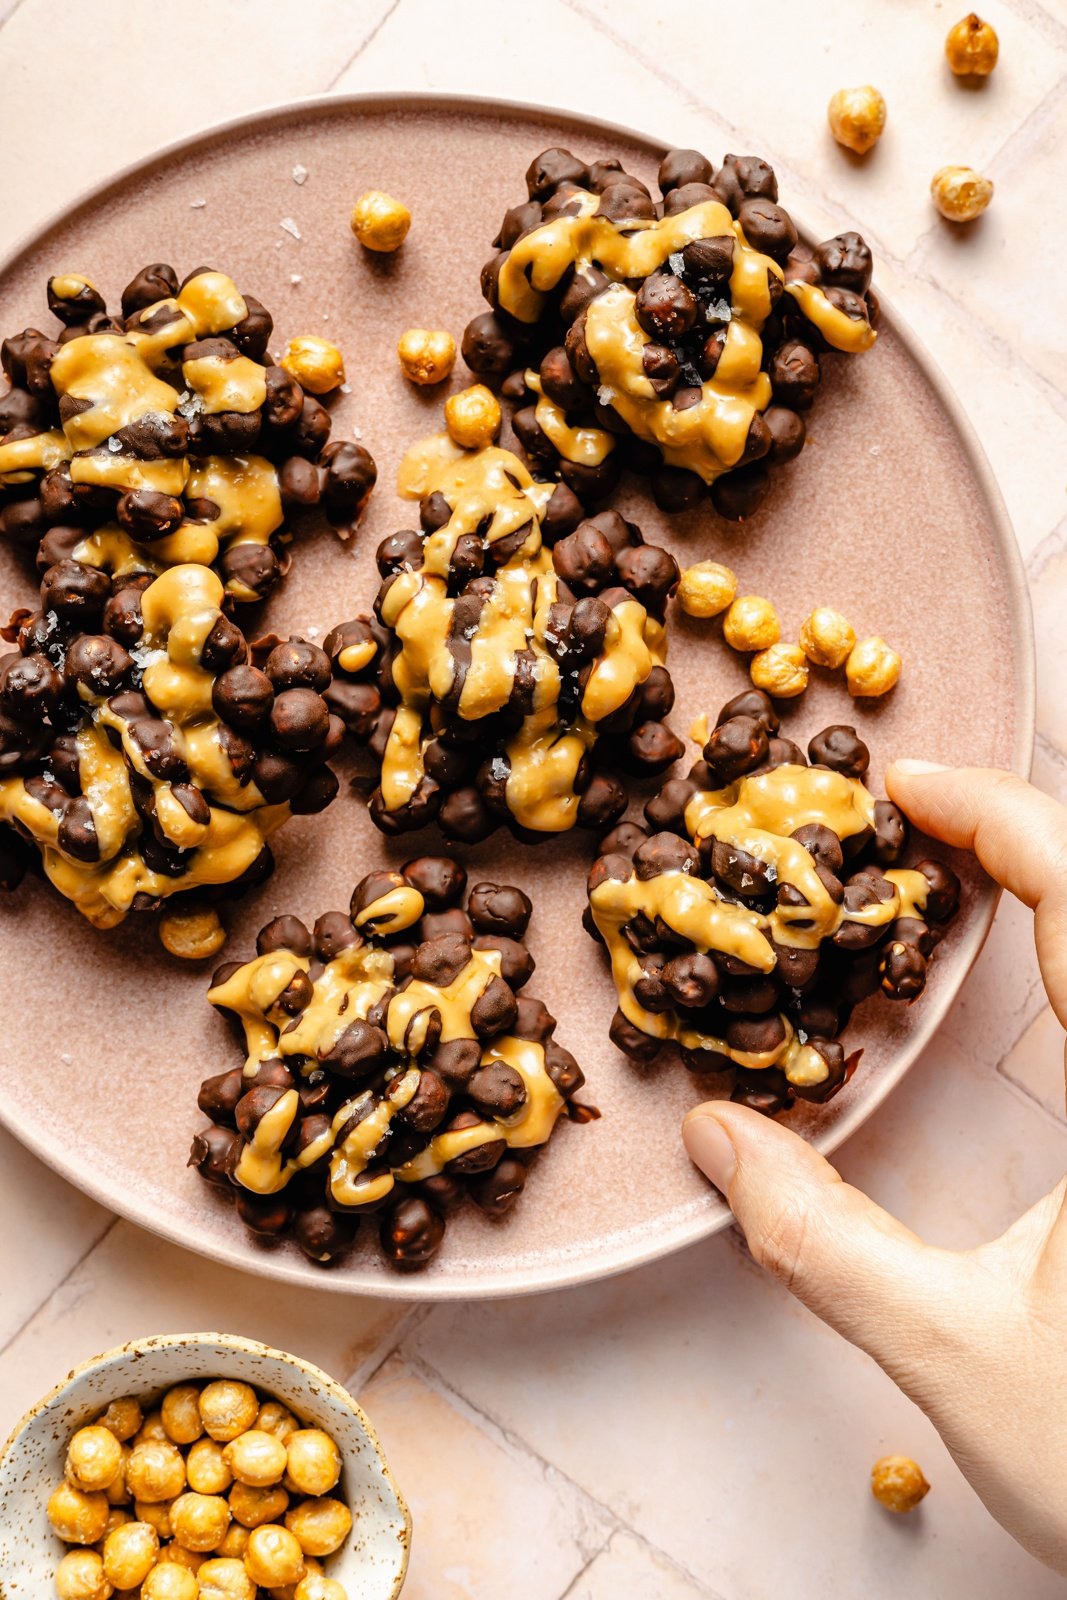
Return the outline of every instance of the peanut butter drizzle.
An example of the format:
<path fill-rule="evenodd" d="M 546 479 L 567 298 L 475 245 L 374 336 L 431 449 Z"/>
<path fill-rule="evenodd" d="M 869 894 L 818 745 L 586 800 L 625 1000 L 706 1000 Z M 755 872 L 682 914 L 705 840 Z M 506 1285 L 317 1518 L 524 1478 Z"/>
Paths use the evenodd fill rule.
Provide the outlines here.
<path fill-rule="evenodd" d="M 396 575 L 381 606 L 382 620 L 394 630 L 400 647 L 392 663 L 392 676 L 401 698 L 382 761 L 381 790 L 387 809 L 397 810 L 411 799 L 423 775 L 422 750 L 429 737 L 428 712 L 432 701 L 447 701 L 453 692 L 457 662 L 449 647 L 455 602 L 447 594 L 448 565 L 460 535 L 477 533 L 490 546 L 530 528 L 524 543 L 495 571 L 493 584 L 469 641 L 469 661 L 458 700 L 458 715 L 477 721 L 507 706 L 513 691 L 519 653 L 532 652 L 533 705 L 516 734 L 507 741 L 506 803 L 518 823 L 534 831 L 563 831 L 575 825 L 579 798 L 574 786 L 582 756 L 596 741 L 596 723 L 617 709 L 665 658 L 666 632 L 638 601 L 628 598 L 614 606 L 602 656 L 595 664 L 582 698 L 581 713 L 570 726 L 559 722 L 560 668 L 548 648 L 550 609 L 559 596 L 550 550 L 542 545 L 540 528 L 553 485 L 535 483 L 524 465 L 510 452 L 495 446 L 463 452 L 443 433 L 412 447 L 401 464 L 398 484 L 401 495 L 415 499 L 441 492 L 453 510 L 448 522 L 425 540 L 422 567 Z M 358 646 L 359 665 L 366 665 L 370 646 Z"/>
<path fill-rule="evenodd" d="M 97 927 L 108 928 L 122 921 L 137 893 L 159 898 L 236 879 L 257 859 L 268 836 L 290 816 L 289 804 L 267 805 L 254 783 L 239 784 L 219 738 L 220 723 L 211 706 L 212 674 L 199 664 L 204 643 L 221 614 L 222 584 L 210 570 L 192 564 L 170 569 L 147 588 L 142 597 L 144 636 L 136 649 L 142 661 L 144 689 L 158 716 L 170 723 L 173 743 L 189 768 L 189 782 L 203 793 L 211 817 L 207 823 L 194 821 L 173 794 L 172 785 L 152 776 L 127 720 L 106 699 L 94 698 L 82 687 L 88 720 L 77 736 L 81 788 L 92 812 L 99 848 L 98 862 L 77 861 L 59 849 L 59 816 L 27 791 L 24 778 L 0 780 L 0 820 L 20 823 L 39 845 L 48 879 Z M 144 825 L 133 803 L 128 774 L 131 770 L 152 786 L 157 825 L 170 843 L 191 852 L 180 874 L 171 876 L 149 870 L 136 843 Z M 119 740 L 118 749 L 107 735 L 109 728 Z"/>
<path fill-rule="evenodd" d="M 356 1094 L 335 1113 L 330 1128 L 298 1156 L 283 1160 L 282 1151 L 300 1107 L 296 1091 L 287 1091 L 261 1120 L 252 1139 L 243 1146 L 234 1172 L 238 1182 L 255 1193 L 275 1193 L 329 1151 L 330 1189 L 339 1205 L 362 1205 L 384 1198 L 399 1182 L 415 1182 L 441 1171 L 456 1155 L 501 1138 L 512 1148 L 527 1148 L 546 1142 L 565 1103 L 545 1069 L 543 1046 L 510 1036 L 497 1037 L 482 1049 L 481 1065 L 503 1060 L 520 1074 L 528 1092 L 525 1103 L 509 1117 L 486 1118 L 468 1128 L 437 1133 L 416 1157 L 399 1167 L 368 1170 L 395 1114 L 408 1104 L 418 1089 L 420 1074 L 415 1058 L 425 1044 L 432 1015 L 440 1019 L 441 1041 L 476 1037 L 470 1010 L 500 969 L 499 951 L 476 951 L 450 985 L 439 986 L 415 979 L 402 989 L 393 989 L 394 964 L 387 948 L 370 941 L 344 950 L 315 976 L 311 1002 L 294 1019 L 278 1003 L 296 974 L 309 972 L 309 959 L 282 949 L 254 958 L 209 991 L 210 1003 L 233 1012 L 243 1024 L 247 1053 L 244 1075 L 251 1078 L 266 1059 L 287 1059 L 294 1072 L 307 1077 L 319 1067 L 346 1028 L 389 995 L 383 1025 L 399 1065 L 373 1109 L 344 1133 L 345 1126 L 362 1106 L 373 1103 L 370 1089 Z M 389 892 L 362 912 L 363 921 L 390 919 L 392 933 L 414 925 L 426 908 L 421 895 L 412 888 L 401 903 Z"/>
<path fill-rule="evenodd" d="M 501 309 L 525 323 L 536 323 L 548 297 L 570 267 L 586 278 L 596 268 L 613 282 L 587 305 L 585 341 L 600 378 L 599 401 L 614 408 L 637 437 L 658 445 L 667 464 L 692 471 L 709 483 L 740 461 L 754 414 L 766 409 L 772 398 L 770 379 L 761 369 L 763 350 L 760 333 L 772 307 L 768 274 L 783 280 L 783 270 L 774 260 L 751 247 L 726 205 L 708 200 L 671 217 L 612 220 L 596 215 L 599 195 L 579 192 L 580 215 L 558 217 L 535 228 L 514 245 L 500 268 L 498 286 Z M 635 315 L 636 294 L 628 284 L 660 269 L 689 242 L 731 235 L 734 245 L 725 345 L 713 376 L 702 383 L 702 400 L 682 412 L 668 400 L 658 399 L 642 365 L 642 350 L 650 341 Z M 849 318 L 815 285 L 787 284 L 799 308 L 833 347 L 853 353 L 869 348 L 876 336 L 868 322 Z M 536 407 L 537 420 L 565 460 L 595 465 L 611 449 L 603 430 L 570 428 L 562 411 L 542 396 Z M 527 374 L 528 387 L 541 393 Z"/>
<path fill-rule="evenodd" d="M 921 873 L 899 868 L 884 873 L 895 892 L 889 899 L 855 912 L 835 903 L 819 877 L 811 854 L 789 835 L 805 824 L 821 823 L 845 841 L 873 826 L 874 799 L 860 781 L 829 770 L 789 764 L 746 777 L 720 791 L 702 791 L 692 797 L 686 810 L 686 830 L 698 848 L 706 840 L 722 841 L 763 861 L 775 882 L 790 884 L 805 896 L 807 905 L 777 906 L 768 914 L 723 900 L 713 882 L 675 869 L 643 882 L 634 874 L 624 882 L 607 879 L 590 892 L 593 919 L 606 942 L 621 1009 L 629 1021 L 650 1037 L 677 1040 L 684 1048 L 714 1051 L 751 1070 L 780 1065 L 793 1083 L 809 1085 L 823 1081 L 828 1070 L 819 1053 L 806 1045 L 783 1014 L 785 1037 L 776 1049 L 761 1053 L 743 1052 L 683 1021 L 676 1012 L 653 1013 L 640 1006 L 633 989 L 643 969 L 621 930 L 636 915 L 659 919 L 702 953 L 713 951 L 732 956 L 767 974 L 776 968 L 773 944 L 814 949 L 847 921 L 881 927 L 901 917 L 921 917 L 929 887 Z"/>
<path fill-rule="evenodd" d="M 592 427 L 573 427 L 567 423 L 565 412 L 555 401 L 545 396 L 538 372 L 531 369 L 525 373 L 526 388 L 539 397 L 535 409 L 536 421 L 563 458 L 569 461 L 592 467 L 601 465 L 615 447 L 616 440 L 608 431 Z"/>

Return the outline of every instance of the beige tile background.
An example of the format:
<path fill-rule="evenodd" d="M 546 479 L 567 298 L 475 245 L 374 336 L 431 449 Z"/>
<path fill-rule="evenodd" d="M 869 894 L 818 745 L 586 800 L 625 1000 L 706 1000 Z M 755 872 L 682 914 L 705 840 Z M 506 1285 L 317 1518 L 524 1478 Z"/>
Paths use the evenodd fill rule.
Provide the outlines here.
<path fill-rule="evenodd" d="M 836 1339 L 755 1270 L 735 1236 L 724 1236 L 635 1276 L 530 1302 L 434 1310 L 277 1291 L 262 1281 L 209 1266 L 106 1215 L 0 1134 L 0 1433 L 67 1368 L 102 1347 L 143 1332 L 222 1325 L 302 1351 L 363 1392 L 418 1519 L 410 1600 L 735 1600 L 1062 1595 L 1065 1586 L 1020 1553 L 987 1517 L 925 1422 L 867 1360 Z M 978 93 L 955 84 L 940 63 L 941 40 L 957 10 L 936 0 L 764 0 L 758 8 L 705 0 L 542 0 L 533 8 L 460 0 L 190 0 L 167 13 L 145 0 L 0 0 L 0 131 L 5 158 L 0 250 L 85 187 L 164 142 L 275 100 L 334 91 L 434 88 L 533 99 L 598 114 L 709 149 L 758 149 L 776 164 L 784 194 L 818 226 L 858 225 L 877 246 L 880 284 L 919 331 L 961 396 L 998 474 L 1032 579 L 1039 654 L 1038 783 L 1067 801 L 1067 501 L 1067 336 L 1060 265 L 1067 243 L 1061 195 L 1067 172 L 1067 8 L 1058 0 L 989 0 L 1003 50 L 995 78 Z M 1000 1229 L 1067 1166 L 1062 1037 L 1040 990 L 1026 912 L 1005 903 L 982 957 L 936 1042 L 886 1107 L 841 1153 L 840 1168 L 931 1239 L 965 1245 Z M 822 110 L 834 87 L 874 79 L 891 106 L 888 135 L 868 162 L 852 161 L 829 141 Z M 983 165 L 998 186 L 995 204 L 979 225 L 955 232 L 934 215 L 925 196 L 931 171 L 950 160 Z M 883 1516 L 865 1491 L 870 1460 L 887 1449 L 916 1453 L 935 1487 L 918 1516 L 903 1522 Z M 946 627 L 966 627 L 946 596 Z"/>

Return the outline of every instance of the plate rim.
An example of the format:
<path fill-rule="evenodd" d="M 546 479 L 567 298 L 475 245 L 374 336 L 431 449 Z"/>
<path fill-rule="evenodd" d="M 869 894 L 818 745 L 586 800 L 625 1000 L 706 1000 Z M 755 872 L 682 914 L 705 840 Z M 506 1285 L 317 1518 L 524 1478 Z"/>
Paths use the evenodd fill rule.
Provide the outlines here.
<path fill-rule="evenodd" d="M 507 1299 L 575 1287 L 638 1269 L 708 1239 L 734 1222 L 731 1211 L 709 1191 L 710 1202 L 665 1241 L 654 1238 L 622 1259 L 562 1256 L 550 1275 L 520 1267 L 508 1282 L 436 1278 L 321 1272 L 309 1283 L 306 1265 L 262 1251 L 241 1249 L 245 1239 L 235 1231 L 233 1244 L 224 1241 L 192 1242 L 165 1218 L 146 1218 L 105 1188 L 93 1173 L 73 1169 L 41 1140 L 18 1125 L 0 1097 L 0 1124 L 30 1153 L 105 1210 L 188 1251 L 240 1271 L 302 1288 L 313 1287 L 337 1294 L 420 1303 Z M 30 229 L 0 260 L 0 277 L 18 269 L 24 257 L 115 189 L 214 144 L 251 132 L 273 130 L 290 118 L 392 111 L 494 114 L 534 122 L 550 117 L 586 138 L 592 133 L 642 146 L 653 156 L 662 156 L 672 145 L 640 129 L 549 103 L 453 92 L 389 90 L 316 95 L 272 102 L 182 136 L 113 171 Z M 1015 727 L 1010 770 L 1027 779 L 1031 773 L 1036 729 L 1036 655 L 1031 601 L 1022 553 L 1001 489 L 969 416 L 945 374 L 909 321 L 879 292 L 881 321 L 898 337 L 949 416 L 978 489 L 989 508 L 993 534 L 1007 573 L 1010 622 L 1020 658 L 1012 664 L 1018 677 Z M 825 1157 L 838 1149 L 873 1115 L 931 1042 L 970 973 L 987 939 L 1002 890 L 989 879 L 977 898 L 955 954 L 961 965 L 960 979 L 923 1006 L 920 1021 L 881 1080 L 843 1113 L 823 1137 L 817 1129 L 808 1142 Z M 803 201 L 789 209 L 804 236 L 815 235 Z"/>

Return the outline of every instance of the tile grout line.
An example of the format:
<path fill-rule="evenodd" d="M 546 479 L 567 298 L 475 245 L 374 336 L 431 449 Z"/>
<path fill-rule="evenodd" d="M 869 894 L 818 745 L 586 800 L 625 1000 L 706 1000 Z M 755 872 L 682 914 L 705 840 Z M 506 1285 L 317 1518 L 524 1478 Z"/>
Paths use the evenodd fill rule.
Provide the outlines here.
<path fill-rule="evenodd" d="M 342 1380 L 345 1388 L 354 1393 L 370 1383 L 390 1358 L 398 1352 L 403 1342 L 427 1320 L 435 1308 L 433 1303 L 420 1304 L 416 1302 L 408 1307 L 393 1327 L 374 1348 L 371 1353 Z"/>
<path fill-rule="evenodd" d="M 66 1270 L 63 1279 L 44 1295 L 40 1301 L 35 1305 L 21 1325 L 0 1347 L 0 1361 L 4 1357 L 14 1344 L 59 1293 L 67 1286 L 74 1275 L 98 1247 L 102 1245 L 122 1219 L 113 1214 L 104 1229 Z"/>
<path fill-rule="evenodd" d="M 1041 33 L 1046 41 L 1062 46 L 1067 46 L 1067 31 L 1057 18 L 1037 0 L 1007 0 L 1007 4 L 1017 17 L 1028 23 Z"/>
<path fill-rule="evenodd" d="M 11 8 L 0 21 L 0 32 L 10 22 L 20 9 L 24 0 L 16 0 Z"/>
<path fill-rule="evenodd" d="M 363 39 L 343 65 L 334 75 L 328 83 L 324 92 L 332 92 L 335 86 L 350 69 L 375 39 L 389 20 L 393 17 L 401 4 L 401 0 L 392 0 L 372 29 Z"/>

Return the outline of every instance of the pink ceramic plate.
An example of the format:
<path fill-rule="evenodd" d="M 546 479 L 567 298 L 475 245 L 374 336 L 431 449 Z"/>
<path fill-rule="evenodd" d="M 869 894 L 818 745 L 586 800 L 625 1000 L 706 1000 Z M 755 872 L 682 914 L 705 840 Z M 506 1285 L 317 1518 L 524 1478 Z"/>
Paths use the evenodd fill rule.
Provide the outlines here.
<path fill-rule="evenodd" d="M 468 853 L 472 874 L 525 884 L 536 903 L 531 940 L 539 965 L 531 987 L 560 1019 L 559 1038 L 582 1060 L 601 1121 L 560 1129 L 512 1218 L 493 1224 L 469 1206 L 450 1225 L 443 1253 L 423 1275 L 399 1278 L 382 1265 L 370 1227 L 346 1266 L 324 1273 L 287 1245 L 268 1251 L 254 1246 L 230 1208 L 185 1168 L 199 1079 L 235 1062 L 230 1034 L 205 1002 L 207 972 L 173 963 L 137 919 L 111 934 L 95 933 L 37 880 L 0 902 L 0 952 L 9 997 L 0 1080 L 0 1118 L 31 1149 L 102 1203 L 190 1249 L 293 1283 L 411 1298 L 505 1295 L 573 1283 L 645 1262 L 721 1228 L 727 1213 L 684 1158 L 677 1125 L 699 1088 L 681 1067 L 640 1073 L 610 1047 L 606 1030 L 616 1001 L 597 949 L 579 927 L 591 841 L 574 836 L 529 850 L 503 835 Z M 414 514 L 392 491 L 404 446 L 439 425 L 441 394 L 416 391 L 398 375 L 395 340 L 407 325 L 449 326 L 457 336 L 480 305 L 477 276 L 504 209 L 523 195 L 523 172 L 536 151 L 562 142 L 589 158 L 611 154 L 651 181 L 664 147 L 624 129 L 521 106 L 443 97 L 331 99 L 272 111 L 195 138 L 125 173 L 29 242 L 0 273 L 0 324 L 5 332 L 41 322 L 48 273 L 86 271 L 112 300 L 142 263 L 168 259 L 182 274 L 204 261 L 224 268 L 274 312 L 278 342 L 306 330 L 328 335 L 344 349 L 352 391 L 335 407 L 335 437 L 357 426 L 379 462 L 380 486 L 353 550 L 324 530 L 304 540 L 265 621 L 282 629 L 321 630 L 369 605 L 376 588 L 374 547 Z M 1032 638 L 1023 572 L 1002 503 L 969 425 L 915 340 L 887 310 L 876 349 L 865 358 L 834 358 L 802 458 L 780 473 L 760 515 L 740 529 L 704 510 L 669 520 L 635 487 L 619 504 L 683 562 L 715 555 L 737 568 L 745 588 L 775 598 L 789 638 L 815 602 L 840 606 L 862 631 L 884 633 L 905 656 L 904 680 L 884 705 L 853 706 L 839 683 L 815 683 L 785 727 L 800 742 L 828 722 L 854 719 L 874 751 L 874 783 L 893 753 L 1027 768 L 1033 727 Z M 833 1150 L 871 1113 L 931 1037 L 979 949 L 994 911 L 994 890 L 964 861 L 965 910 L 939 954 L 924 1002 L 911 1009 L 868 1002 L 848 1035 L 866 1050 L 855 1080 L 825 1111 L 797 1115 L 822 1150 Z M 322 818 L 294 821 L 280 838 L 276 876 L 235 915 L 228 956 L 250 952 L 257 927 L 283 909 L 307 918 L 347 903 L 353 882 L 374 865 L 436 847 L 431 833 L 395 847 L 382 841 L 356 797 L 346 792 Z M 745 671 L 712 627 L 674 617 L 670 655 L 679 732 L 741 688 Z M 410 238 L 397 258 L 371 258 L 352 241 L 347 222 L 355 197 L 374 186 L 402 196 L 415 216 Z M 32 602 L 31 578 L 22 558 L 0 551 L 1 610 Z"/>

